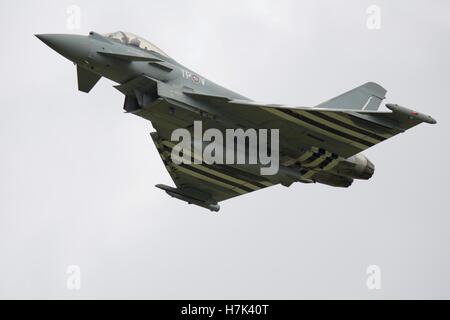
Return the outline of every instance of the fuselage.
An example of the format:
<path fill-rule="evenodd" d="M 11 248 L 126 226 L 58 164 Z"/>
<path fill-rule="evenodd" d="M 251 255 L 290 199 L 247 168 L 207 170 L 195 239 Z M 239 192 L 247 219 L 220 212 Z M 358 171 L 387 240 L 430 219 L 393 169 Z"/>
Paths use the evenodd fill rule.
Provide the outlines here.
<path fill-rule="evenodd" d="M 140 75 L 144 74 L 152 78 L 179 88 L 185 87 L 199 92 L 203 91 L 221 96 L 226 96 L 232 99 L 236 99 L 249 100 L 246 97 L 218 85 L 180 64 L 169 56 L 161 54 L 155 51 L 147 51 L 114 41 L 95 33 L 91 33 L 84 42 L 88 48 L 86 57 L 83 59 L 78 59 L 76 63 L 82 67 L 120 84 L 122 84 Z M 148 61 L 129 60 L 129 61 L 114 58 L 103 53 L 129 54 L 130 56 L 137 55 L 151 59 L 160 60 L 160 64 L 153 64 Z M 169 73 L 160 67 L 162 64 L 172 69 Z"/>

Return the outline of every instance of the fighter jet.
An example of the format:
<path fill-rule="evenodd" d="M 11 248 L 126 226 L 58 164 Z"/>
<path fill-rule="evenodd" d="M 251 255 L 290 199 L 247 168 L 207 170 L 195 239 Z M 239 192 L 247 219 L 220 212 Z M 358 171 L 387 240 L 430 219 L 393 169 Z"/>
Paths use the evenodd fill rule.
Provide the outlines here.
<path fill-rule="evenodd" d="M 219 202 L 278 184 L 289 186 L 295 182 L 308 183 L 319 183 L 335 187 L 349 187 L 355 179 L 368 181 L 374 173 L 374 164 L 361 153 L 365 150 L 423 122 L 433 124 L 437 123 L 432 117 L 396 104 L 385 104 L 388 110 L 382 111 L 378 110 L 387 92 L 381 85 L 369 82 L 313 107 L 297 107 L 259 103 L 216 84 L 179 63 L 153 44 L 142 38 L 131 33 L 119 31 L 106 34 L 90 32 L 88 36 L 63 34 L 45 34 L 35 35 L 43 42 L 76 65 L 79 90 L 88 93 L 103 76 L 117 83 L 115 88 L 124 94 L 124 111 L 151 121 L 154 131 L 150 135 L 175 186 L 155 185 L 173 197 L 213 211 L 220 211 Z M 222 132 L 231 129 L 279 130 L 279 169 L 276 174 L 261 175 L 262 164 L 198 162 L 193 163 L 176 161 L 172 156 L 176 144 L 172 139 L 172 133 L 180 127 L 195 135 L 195 123 L 200 121 L 204 129 L 216 129 Z M 194 159 L 196 155 L 194 150 L 193 154 L 182 155 Z"/>

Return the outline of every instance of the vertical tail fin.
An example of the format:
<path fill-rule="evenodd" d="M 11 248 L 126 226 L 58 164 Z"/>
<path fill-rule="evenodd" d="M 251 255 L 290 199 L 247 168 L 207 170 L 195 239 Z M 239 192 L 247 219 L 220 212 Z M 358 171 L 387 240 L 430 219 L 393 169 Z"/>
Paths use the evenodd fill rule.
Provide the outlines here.
<path fill-rule="evenodd" d="M 366 110 L 377 110 L 385 97 L 387 90 L 377 84 L 373 82 L 368 82 L 363 85 L 349 91 L 329 100 L 322 103 L 316 106 L 317 108 L 336 109 L 343 109 Z"/>

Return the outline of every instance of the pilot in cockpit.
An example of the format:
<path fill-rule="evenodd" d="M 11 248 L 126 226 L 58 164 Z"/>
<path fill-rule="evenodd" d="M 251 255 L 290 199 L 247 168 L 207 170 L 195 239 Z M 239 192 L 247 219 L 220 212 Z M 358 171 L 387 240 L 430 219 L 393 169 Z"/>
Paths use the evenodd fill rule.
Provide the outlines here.
<path fill-rule="evenodd" d="M 139 49 L 141 44 L 139 39 L 137 38 L 132 38 L 128 43 L 128 44 L 138 47 Z"/>

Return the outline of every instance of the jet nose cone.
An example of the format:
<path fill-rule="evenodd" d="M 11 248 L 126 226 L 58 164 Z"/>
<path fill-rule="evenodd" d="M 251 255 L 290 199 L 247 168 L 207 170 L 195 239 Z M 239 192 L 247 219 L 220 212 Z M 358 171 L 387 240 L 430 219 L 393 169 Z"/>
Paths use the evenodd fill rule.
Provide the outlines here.
<path fill-rule="evenodd" d="M 45 43 L 45 35 L 43 34 L 35 34 L 36 37 Z"/>
<path fill-rule="evenodd" d="M 36 34 L 35 36 L 51 48 L 65 57 L 70 60 L 77 62 L 87 59 L 89 53 L 90 41 L 89 37 L 85 36 L 78 35 L 62 34 Z"/>

